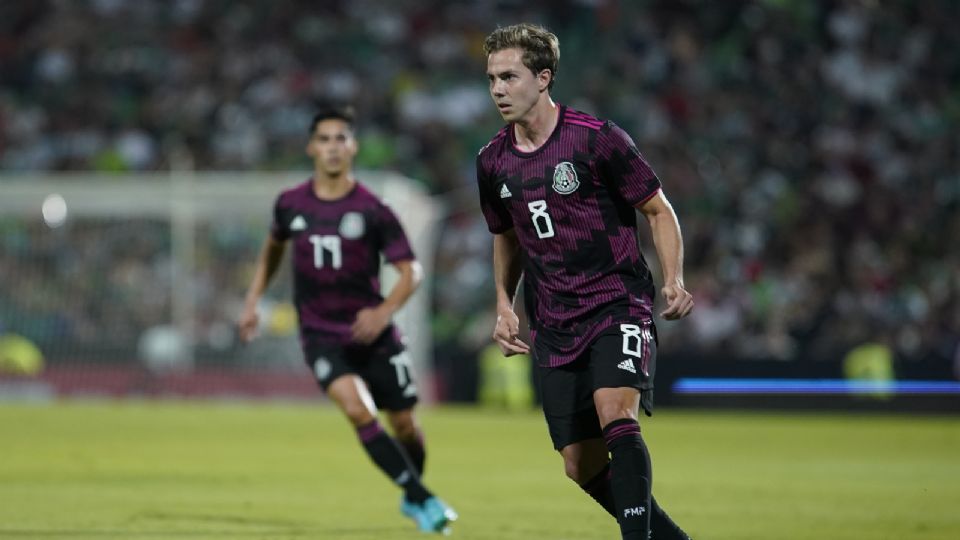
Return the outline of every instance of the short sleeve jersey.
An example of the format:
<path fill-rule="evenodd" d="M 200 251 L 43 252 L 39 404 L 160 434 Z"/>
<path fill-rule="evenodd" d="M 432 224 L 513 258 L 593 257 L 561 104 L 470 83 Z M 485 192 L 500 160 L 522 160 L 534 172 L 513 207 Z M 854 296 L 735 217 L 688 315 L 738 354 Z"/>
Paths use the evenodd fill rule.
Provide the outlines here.
<path fill-rule="evenodd" d="M 480 152 L 477 159 L 477 177 L 482 211 L 490 231 L 496 235 L 514 229 L 524 258 L 524 291 L 535 356 L 541 365 L 558 366 L 574 361 L 597 337 L 616 324 L 652 323 L 653 291 L 652 277 L 638 246 L 636 207 L 657 194 L 662 184 L 630 138 L 620 127 L 608 122 L 560 105 L 558 124 L 546 142 L 532 153 L 517 149 L 512 125 L 505 126 Z"/>
<path fill-rule="evenodd" d="M 311 180 L 279 194 L 274 207 L 271 235 L 277 241 L 291 240 L 294 281 L 294 300 L 299 316 L 301 336 L 321 343 L 344 346 L 352 342 L 350 328 L 359 310 L 380 304 L 383 300 L 380 290 L 380 254 L 389 262 L 412 260 L 414 256 L 405 233 L 394 212 L 359 182 L 348 194 L 338 200 L 322 200 L 315 195 Z"/>

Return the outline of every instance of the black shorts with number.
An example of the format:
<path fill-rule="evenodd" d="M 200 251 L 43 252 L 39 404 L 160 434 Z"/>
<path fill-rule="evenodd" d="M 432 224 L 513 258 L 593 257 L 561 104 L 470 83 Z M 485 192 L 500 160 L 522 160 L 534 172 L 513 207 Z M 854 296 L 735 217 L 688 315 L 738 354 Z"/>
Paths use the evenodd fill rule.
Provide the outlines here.
<path fill-rule="evenodd" d="M 640 405 L 648 416 L 652 415 L 653 403 L 653 384 L 657 346 L 655 327 L 650 322 L 644 324 L 615 326 L 599 336 L 585 352 L 573 362 L 557 367 L 538 366 L 538 381 L 540 385 L 544 413 L 554 447 L 558 450 L 570 444 L 589 439 L 602 437 L 602 430 L 593 399 L 593 392 L 600 388 L 632 387 L 640 391 Z"/>
<path fill-rule="evenodd" d="M 418 397 L 410 360 L 403 344 L 395 338 L 394 332 L 386 331 L 371 345 L 354 344 L 343 345 L 334 345 L 306 337 L 302 341 L 306 361 L 324 393 L 335 379 L 346 374 L 353 374 L 358 376 L 365 382 L 378 409 L 396 411 L 408 409 L 417 403 Z"/>

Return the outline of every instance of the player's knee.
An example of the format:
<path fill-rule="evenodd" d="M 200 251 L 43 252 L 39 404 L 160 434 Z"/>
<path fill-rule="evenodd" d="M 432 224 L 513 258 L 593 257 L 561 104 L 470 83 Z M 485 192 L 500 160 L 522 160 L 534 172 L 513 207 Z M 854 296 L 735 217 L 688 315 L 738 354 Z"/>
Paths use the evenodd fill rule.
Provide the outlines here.
<path fill-rule="evenodd" d="M 575 482 L 580 483 L 580 468 L 578 463 L 572 460 L 564 460 L 564 471 L 567 477 Z"/>
<path fill-rule="evenodd" d="M 395 437 L 402 440 L 411 440 L 417 436 L 417 425 L 412 410 L 406 410 L 390 413 L 388 417 L 391 428 Z"/>
<path fill-rule="evenodd" d="M 564 458 L 564 471 L 567 477 L 579 485 L 590 479 L 584 477 L 586 473 L 584 465 L 579 459 L 569 458 Z"/>
<path fill-rule="evenodd" d="M 614 421 L 622 419 L 629 419 L 636 420 L 636 415 L 630 406 L 624 406 L 618 403 L 612 403 L 610 404 L 606 404 L 598 405 L 597 410 L 598 416 L 602 425 L 605 426 Z"/>
<path fill-rule="evenodd" d="M 404 440 L 410 440 L 416 438 L 416 427 L 412 419 L 405 419 L 391 422 L 391 426 L 395 436 L 399 439 Z"/>
<path fill-rule="evenodd" d="M 344 413 L 351 423 L 355 426 L 361 426 L 369 423 L 375 419 L 375 418 L 368 408 L 361 403 L 354 404 L 346 404 L 343 408 Z"/>

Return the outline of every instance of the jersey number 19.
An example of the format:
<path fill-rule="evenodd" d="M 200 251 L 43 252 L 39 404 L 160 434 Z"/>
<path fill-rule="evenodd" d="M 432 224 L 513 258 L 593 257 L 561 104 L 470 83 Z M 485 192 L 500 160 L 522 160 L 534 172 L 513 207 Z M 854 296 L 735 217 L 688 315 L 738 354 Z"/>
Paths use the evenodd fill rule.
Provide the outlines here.
<path fill-rule="evenodd" d="M 308 238 L 314 248 L 314 263 L 316 268 L 323 268 L 327 265 L 334 269 L 340 269 L 342 266 L 342 261 L 341 238 L 336 235 L 312 235 Z"/>

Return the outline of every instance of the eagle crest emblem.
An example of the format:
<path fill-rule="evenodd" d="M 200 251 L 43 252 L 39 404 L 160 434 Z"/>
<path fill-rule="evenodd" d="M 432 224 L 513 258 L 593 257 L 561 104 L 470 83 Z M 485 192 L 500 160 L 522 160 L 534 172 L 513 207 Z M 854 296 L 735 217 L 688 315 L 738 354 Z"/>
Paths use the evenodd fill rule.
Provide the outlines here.
<path fill-rule="evenodd" d="M 570 194 L 578 188 L 580 184 L 576 170 L 573 164 L 569 162 L 561 162 L 555 168 L 552 187 L 557 192 L 564 195 Z"/>
<path fill-rule="evenodd" d="M 359 212 L 347 212 L 342 216 L 339 226 L 339 233 L 343 238 L 352 239 L 357 239 L 364 235 L 365 229 L 365 222 L 363 214 Z"/>

